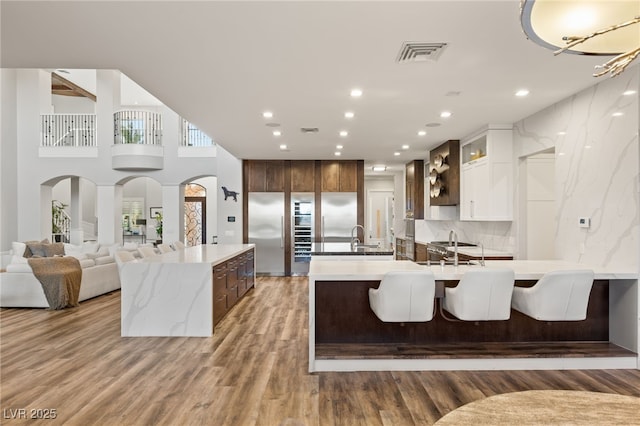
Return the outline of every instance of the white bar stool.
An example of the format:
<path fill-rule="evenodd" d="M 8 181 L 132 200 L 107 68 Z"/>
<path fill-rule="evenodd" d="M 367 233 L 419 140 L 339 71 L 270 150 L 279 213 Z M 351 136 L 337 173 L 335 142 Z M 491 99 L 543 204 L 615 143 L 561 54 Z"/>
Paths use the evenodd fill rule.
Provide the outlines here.
<path fill-rule="evenodd" d="M 537 320 L 546 321 L 576 321 L 585 320 L 589 298 L 594 278 L 594 272 L 590 270 L 560 270 L 546 273 L 533 287 L 515 287 L 511 306 L 516 310 Z"/>
<path fill-rule="evenodd" d="M 435 290 L 435 279 L 432 271 L 393 271 L 385 274 L 378 289 L 369 289 L 369 299 L 371 309 L 382 322 L 425 322 L 433 319 Z"/>
<path fill-rule="evenodd" d="M 472 269 L 465 273 L 456 287 L 452 288 L 445 288 L 445 294 L 442 307 L 460 320 L 471 321 L 506 320 L 510 318 L 511 309 L 511 298 L 515 283 L 515 275 L 513 270 L 497 268 L 479 268 Z"/>

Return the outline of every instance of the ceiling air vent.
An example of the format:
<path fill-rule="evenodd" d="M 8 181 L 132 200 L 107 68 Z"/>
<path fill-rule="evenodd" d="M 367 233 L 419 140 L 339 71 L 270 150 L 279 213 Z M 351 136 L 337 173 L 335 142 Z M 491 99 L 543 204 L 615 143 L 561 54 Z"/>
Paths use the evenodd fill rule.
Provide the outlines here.
<path fill-rule="evenodd" d="M 309 133 L 317 133 L 319 132 L 319 128 L 315 127 L 303 127 L 299 130 L 301 130 L 301 132 L 306 134 Z"/>
<path fill-rule="evenodd" d="M 433 61 L 437 60 L 444 50 L 448 43 L 407 42 L 406 42 L 402 46 L 399 54 L 397 58 L 397 63 L 423 62 L 428 60 Z"/>

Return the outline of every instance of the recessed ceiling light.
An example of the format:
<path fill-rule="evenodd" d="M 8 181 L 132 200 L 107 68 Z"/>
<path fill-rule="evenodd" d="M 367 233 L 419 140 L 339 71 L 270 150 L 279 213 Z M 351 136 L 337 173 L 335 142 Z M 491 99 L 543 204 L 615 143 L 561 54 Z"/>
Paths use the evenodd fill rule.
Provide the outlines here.
<path fill-rule="evenodd" d="M 428 133 L 427 132 L 423 130 L 419 130 L 421 131 L 418 131 L 418 136 L 424 136 Z"/>
<path fill-rule="evenodd" d="M 273 133 L 274 136 L 281 136 L 282 132 L 279 130 L 274 130 Z"/>
<path fill-rule="evenodd" d="M 339 151 L 337 151 L 333 153 L 335 154 L 333 155 L 337 156 L 341 156 L 341 152 Z"/>
<path fill-rule="evenodd" d="M 515 96 L 520 97 L 524 97 L 528 95 L 529 94 L 529 90 L 525 89 L 519 89 L 515 94 Z"/>
<path fill-rule="evenodd" d="M 562 131 L 558 131 L 560 132 L 557 132 L 557 135 L 563 136 L 566 135 L 566 132 Z"/>
<path fill-rule="evenodd" d="M 283 144 L 279 146 L 280 150 L 287 150 L 287 145 Z"/>
<path fill-rule="evenodd" d="M 273 113 L 270 111 L 264 111 L 266 112 L 262 112 L 264 113 L 262 114 L 264 118 L 271 118 L 273 117 Z"/>
<path fill-rule="evenodd" d="M 558 156 L 563 156 L 566 154 L 564 152 L 560 152 L 559 154 L 558 152 Z"/>
<path fill-rule="evenodd" d="M 362 96 L 363 93 L 361 89 L 354 88 L 356 89 L 352 89 L 350 93 L 351 97 L 358 97 Z"/>
<path fill-rule="evenodd" d="M 442 124 L 441 123 L 431 122 L 433 123 L 428 123 L 424 126 L 434 128 L 434 127 L 438 127 Z"/>
<path fill-rule="evenodd" d="M 587 149 L 591 149 L 593 147 L 591 145 L 587 145 L 583 148 Z"/>
<path fill-rule="evenodd" d="M 266 123 L 265 126 L 274 128 L 275 127 L 280 127 L 280 124 L 279 123 L 269 122 L 271 123 Z"/>
<path fill-rule="evenodd" d="M 400 152 L 394 152 L 394 156 L 399 156 L 400 154 Z"/>
<path fill-rule="evenodd" d="M 372 167 L 372 170 L 375 172 L 381 172 L 386 171 L 386 166 L 382 165 L 376 165 Z"/>
<path fill-rule="evenodd" d="M 628 90 L 624 92 L 623 91 L 623 95 L 628 96 L 635 94 L 637 92 L 634 90 Z"/>
<path fill-rule="evenodd" d="M 343 149 L 343 145 L 336 145 L 336 149 L 340 150 Z"/>
<path fill-rule="evenodd" d="M 342 137 L 344 137 L 348 136 L 348 131 L 343 130 L 339 132 L 339 135 Z"/>
<path fill-rule="evenodd" d="M 349 111 L 344 113 L 344 117 L 349 119 L 354 117 L 356 115 L 353 112 Z"/>
<path fill-rule="evenodd" d="M 410 146 L 405 144 L 406 145 L 403 145 L 400 147 L 404 150 L 408 150 Z"/>
<path fill-rule="evenodd" d="M 616 112 L 611 115 L 614 117 L 618 117 L 624 115 L 624 113 L 620 112 Z"/>
<path fill-rule="evenodd" d="M 441 111 L 440 117 L 443 118 L 448 118 L 452 116 L 452 113 L 448 111 L 443 111 L 442 113 Z"/>

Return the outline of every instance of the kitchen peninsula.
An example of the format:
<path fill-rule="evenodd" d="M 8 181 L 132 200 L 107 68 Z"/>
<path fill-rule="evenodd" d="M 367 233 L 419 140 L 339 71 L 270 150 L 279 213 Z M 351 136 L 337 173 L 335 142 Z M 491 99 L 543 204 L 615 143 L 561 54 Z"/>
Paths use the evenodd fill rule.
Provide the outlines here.
<path fill-rule="evenodd" d="M 388 261 L 374 262 L 358 261 L 322 262 L 312 261 L 309 274 L 309 371 L 416 370 L 452 370 L 638 368 L 639 303 L 637 272 L 593 267 L 595 277 L 585 321 L 568 322 L 564 321 L 552 322 L 538 321 L 514 311 L 508 321 L 447 321 L 437 312 L 432 321 L 420 323 L 383 323 L 374 315 L 369 306 L 368 288 L 377 288 L 385 272 L 431 269 L 438 285 L 454 286 L 468 269 L 481 266 L 426 266 L 407 261 Z M 517 285 L 527 285 L 553 270 L 590 268 L 589 266 L 560 261 L 486 261 L 486 267 L 506 267 L 514 269 Z"/>
<path fill-rule="evenodd" d="M 121 295 L 121 336 L 212 336 L 215 325 L 222 317 L 255 283 L 254 244 L 225 244 L 223 245 L 198 245 L 120 265 Z"/>

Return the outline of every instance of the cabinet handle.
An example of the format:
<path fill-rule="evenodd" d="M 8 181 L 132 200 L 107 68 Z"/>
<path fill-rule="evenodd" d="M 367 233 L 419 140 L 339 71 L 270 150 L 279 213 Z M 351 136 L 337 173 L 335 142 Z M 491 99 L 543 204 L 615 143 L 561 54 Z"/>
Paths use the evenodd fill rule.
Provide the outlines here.
<path fill-rule="evenodd" d="M 323 244 L 325 241 L 325 218 L 326 217 L 322 216 L 321 221 L 321 240 Z"/>
<path fill-rule="evenodd" d="M 472 199 L 470 202 L 470 215 L 473 219 L 474 215 L 474 202 Z"/>
<path fill-rule="evenodd" d="M 284 231 L 284 216 L 281 216 L 281 248 L 284 248 L 284 242 L 285 238 Z"/>

